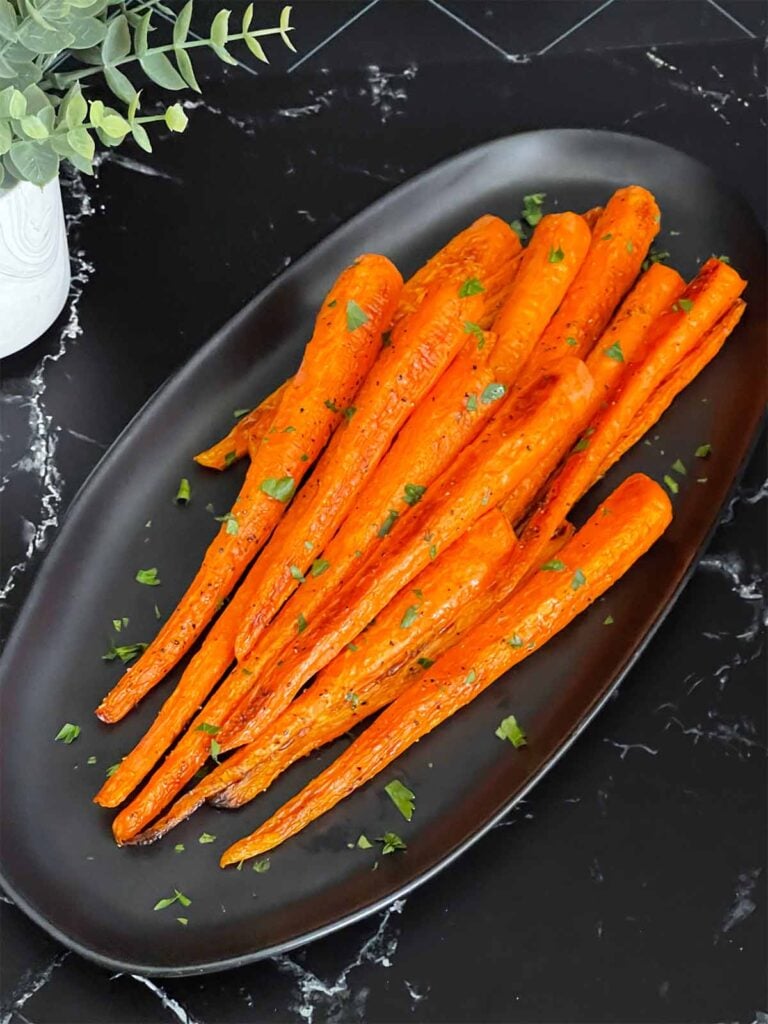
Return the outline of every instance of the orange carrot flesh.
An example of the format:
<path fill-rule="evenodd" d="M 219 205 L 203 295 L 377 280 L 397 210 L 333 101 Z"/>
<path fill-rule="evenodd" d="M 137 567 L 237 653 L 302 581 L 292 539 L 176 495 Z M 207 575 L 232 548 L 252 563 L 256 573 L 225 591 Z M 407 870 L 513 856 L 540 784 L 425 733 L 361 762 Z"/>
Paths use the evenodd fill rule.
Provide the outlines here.
<path fill-rule="evenodd" d="M 271 850 L 327 811 L 390 764 L 397 756 L 471 701 L 488 686 L 559 632 L 604 592 L 636 562 L 661 535 L 671 520 L 671 503 L 661 487 L 638 474 L 625 481 L 563 549 L 559 557 L 564 568 L 557 572 L 541 570 L 488 621 L 482 623 L 464 637 L 462 644 L 449 650 L 427 673 L 381 713 L 375 722 L 332 764 L 251 835 L 228 847 L 220 861 L 222 868 Z"/>
<path fill-rule="evenodd" d="M 294 490 L 326 442 L 339 419 L 338 411 L 347 408 L 380 348 L 381 335 L 391 319 L 403 283 L 392 262 L 378 255 L 365 255 L 340 275 L 318 316 L 312 340 L 308 344 L 299 370 L 288 386 L 276 412 L 268 444 L 263 444 L 251 465 L 230 517 L 209 547 L 201 567 L 180 603 L 135 665 L 131 667 L 97 709 L 98 718 L 113 723 L 127 714 L 177 663 L 213 617 L 221 600 L 226 598 L 279 519 Z"/>
<path fill-rule="evenodd" d="M 507 285 L 509 277 L 509 264 L 521 251 L 520 241 L 507 222 L 493 215 L 484 215 L 451 239 L 422 267 L 408 279 L 403 289 L 394 322 L 412 314 L 422 302 L 428 290 L 438 282 L 451 282 L 459 286 L 465 279 L 482 276 L 488 302 L 484 306 L 478 321 L 481 328 L 488 328 L 496 312 L 497 304 Z"/>
<path fill-rule="evenodd" d="M 512 383 L 562 301 L 581 266 L 590 246 L 591 236 L 583 218 L 573 213 L 545 215 L 538 225 L 523 255 L 506 299 L 492 325 L 498 339 L 492 355 L 492 362 L 498 379 L 506 383 Z"/>
<path fill-rule="evenodd" d="M 341 589 L 314 627 L 297 618 L 295 647 L 271 673 L 265 669 L 256 681 L 248 659 L 234 669 L 192 723 L 191 727 L 138 795 L 115 818 L 112 831 L 119 843 L 128 841 L 153 820 L 207 758 L 211 737 L 198 729 L 203 725 L 224 727 L 215 737 L 225 750 L 225 727 L 235 737 L 247 726 L 253 732 L 238 739 L 236 746 L 255 737 L 288 703 L 307 679 L 326 665 L 412 579 L 430 562 L 430 553 L 442 551 L 475 523 L 482 513 L 498 504 L 529 470 L 539 451 L 563 436 L 573 439 L 581 429 L 592 382 L 583 364 L 573 359 L 492 420 L 486 430 L 459 456 L 412 512 L 386 534 L 355 576 Z M 256 706 L 242 718 L 232 712 L 253 690 Z M 425 543 L 424 533 L 432 533 L 433 539 Z"/>
<path fill-rule="evenodd" d="M 236 655 L 241 660 L 248 654 L 273 617 L 307 573 L 326 566 L 331 559 L 318 557 L 345 519 L 364 483 L 375 471 L 397 433 L 468 340 L 466 325 L 481 319 L 487 292 L 468 289 L 453 282 L 434 283 L 419 308 L 393 330 L 389 347 L 385 349 L 355 399 L 352 417 L 337 431 L 293 507 L 289 510 L 250 572 L 261 577 L 236 642 Z M 473 267 L 479 287 L 494 268 L 489 264 Z M 462 431 L 450 430 L 449 436 L 458 440 Z M 410 481 L 408 477 L 400 481 L 401 488 Z"/>
<path fill-rule="evenodd" d="M 718 353 L 740 320 L 746 308 L 744 301 L 739 299 L 706 334 L 699 345 L 690 352 L 675 368 L 669 377 L 659 385 L 625 431 L 617 445 L 603 463 L 600 470 L 601 477 L 630 448 L 634 446 L 658 420 L 680 391 L 684 389 Z"/>
<path fill-rule="evenodd" d="M 312 685 L 290 704 L 261 740 L 242 748 L 185 794 L 154 826 L 137 836 L 134 843 L 154 842 L 210 798 L 255 769 L 250 782 L 256 794 L 298 759 L 339 736 L 394 699 L 408 684 L 410 677 L 399 669 L 408 668 L 427 642 L 434 639 L 482 589 L 486 590 L 515 545 L 515 536 L 503 514 L 493 509 L 413 581 L 415 585 L 398 594 L 372 625 L 322 671 Z"/>
<path fill-rule="evenodd" d="M 581 426 L 592 389 L 592 381 L 582 362 L 570 359 L 552 376 L 544 379 L 520 400 L 507 402 L 483 433 L 459 455 L 409 516 L 394 525 L 355 574 L 335 596 L 318 621 L 297 635 L 293 649 L 284 653 L 281 666 L 265 673 L 248 701 L 221 730 L 222 750 L 255 737 L 292 697 L 305 680 L 319 670 L 369 623 L 392 597 L 477 520 L 485 509 L 497 506 L 530 470 L 537 457 L 550 445 L 568 443 Z"/>
<path fill-rule="evenodd" d="M 595 206 L 581 215 L 592 233 L 604 211 L 604 207 L 600 206 Z"/>
<path fill-rule="evenodd" d="M 659 209 L 652 194 L 638 186 L 629 186 L 614 193 L 594 226 L 590 248 L 577 276 L 524 369 L 525 379 L 536 378 L 548 365 L 567 354 L 585 357 L 604 330 L 615 309 L 636 278 L 648 249 L 659 228 Z"/>
<path fill-rule="evenodd" d="M 276 410 L 289 382 L 284 382 L 258 406 L 242 416 L 225 437 L 209 448 L 194 456 L 194 461 L 205 467 L 222 471 L 249 453 L 249 440 L 252 435 L 260 437 L 266 434 L 273 422 Z"/>

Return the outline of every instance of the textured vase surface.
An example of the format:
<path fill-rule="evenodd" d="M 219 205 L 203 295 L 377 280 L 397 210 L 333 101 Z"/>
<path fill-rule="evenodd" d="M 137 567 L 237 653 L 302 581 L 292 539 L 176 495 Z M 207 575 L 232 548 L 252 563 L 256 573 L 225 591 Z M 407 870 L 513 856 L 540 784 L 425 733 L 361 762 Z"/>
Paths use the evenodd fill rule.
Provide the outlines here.
<path fill-rule="evenodd" d="M 58 178 L 41 188 L 24 181 L 7 190 L 0 190 L 0 357 L 6 356 L 32 343 L 52 324 L 62 309 L 68 294 L 70 282 L 70 265 L 59 183 Z"/>

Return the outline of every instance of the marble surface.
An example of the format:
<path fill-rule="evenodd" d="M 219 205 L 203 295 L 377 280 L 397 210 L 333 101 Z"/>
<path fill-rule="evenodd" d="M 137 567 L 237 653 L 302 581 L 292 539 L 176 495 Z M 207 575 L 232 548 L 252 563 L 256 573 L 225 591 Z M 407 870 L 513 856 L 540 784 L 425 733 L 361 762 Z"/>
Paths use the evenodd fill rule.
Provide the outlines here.
<path fill-rule="evenodd" d="M 339 2 L 297 5 L 297 55 L 276 51 L 269 70 L 201 63 L 206 98 L 186 101 L 192 123 L 186 136 L 160 141 L 151 157 L 127 147 L 102 157 L 95 179 L 68 178 L 64 187 L 74 279 L 70 298 L 58 323 L 36 345 L 4 361 L 2 389 L 2 630 L 8 631 L 70 501 L 105 449 L 160 383 L 254 293 L 337 225 L 401 181 L 472 144 L 527 128 L 580 125 L 633 131 L 677 146 L 712 165 L 746 195 L 764 222 L 765 6 L 757 0 L 614 0 Z M 766 706 L 764 680 L 766 470 L 764 440 L 759 445 L 698 570 L 644 657 L 586 735 L 514 813 L 452 867 L 384 912 L 297 952 L 219 976 L 165 981 L 110 975 L 59 946 L 2 897 L 2 1021 L 46 1024 L 115 1022 L 410 1021 L 766 1021 Z"/>

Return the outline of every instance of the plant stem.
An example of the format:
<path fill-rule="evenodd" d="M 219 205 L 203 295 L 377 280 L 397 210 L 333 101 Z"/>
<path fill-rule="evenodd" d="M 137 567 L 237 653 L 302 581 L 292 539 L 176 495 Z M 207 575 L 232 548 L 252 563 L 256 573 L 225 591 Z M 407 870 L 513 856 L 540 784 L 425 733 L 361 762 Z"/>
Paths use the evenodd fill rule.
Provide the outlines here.
<path fill-rule="evenodd" d="M 177 49 L 188 49 L 203 46 L 212 46 L 211 39 L 200 39 L 185 42 L 182 46 L 178 47 L 172 43 L 148 49 L 141 57 L 146 57 L 156 53 L 163 53 L 173 51 Z M 103 65 L 64 73 L 58 76 L 59 81 L 64 88 L 73 82 L 93 75 L 103 73 Z M 256 37 L 282 34 L 286 31 L 291 31 L 292 27 L 284 28 L 275 28 L 255 30 L 228 36 L 224 45 L 233 42 L 242 40 L 247 36 Z M 137 54 L 133 54 L 116 62 L 110 66 L 117 67 L 142 59 Z"/>

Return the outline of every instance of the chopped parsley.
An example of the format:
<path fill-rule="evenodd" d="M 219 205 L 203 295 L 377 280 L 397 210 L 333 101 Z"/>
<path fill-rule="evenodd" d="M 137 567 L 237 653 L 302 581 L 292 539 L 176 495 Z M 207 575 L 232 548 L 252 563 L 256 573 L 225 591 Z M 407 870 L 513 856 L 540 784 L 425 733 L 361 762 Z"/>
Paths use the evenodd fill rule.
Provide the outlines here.
<path fill-rule="evenodd" d="M 129 624 L 129 617 L 123 617 L 121 618 L 113 619 L 112 624 L 115 631 L 119 633 L 122 629 L 127 627 Z"/>
<path fill-rule="evenodd" d="M 549 253 L 547 258 L 549 263 L 555 264 L 559 263 L 563 261 L 565 257 L 564 251 L 559 247 L 556 249 L 550 249 Z"/>
<path fill-rule="evenodd" d="M 576 444 L 573 449 L 574 452 L 579 452 L 583 451 L 587 449 L 590 443 L 588 437 L 582 437 Z"/>
<path fill-rule="evenodd" d="M 603 625 L 610 625 L 614 624 L 614 619 L 613 617 L 610 613 L 603 621 Z"/>
<path fill-rule="evenodd" d="M 346 324 L 348 332 L 352 332 L 369 321 L 369 317 L 355 300 L 351 299 L 347 301 L 346 310 Z"/>
<path fill-rule="evenodd" d="M 148 644 L 142 642 L 127 645 L 113 646 L 106 654 L 102 655 L 102 660 L 109 661 L 113 661 L 119 658 L 123 664 L 128 663 L 140 654 L 147 648 Z"/>
<path fill-rule="evenodd" d="M 565 339 L 566 346 L 567 345 L 570 347 L 576 347 L 578 343 L 576 338 L 570 336 Z"/>
<path fill-rule="evenodd" d="M 334 401 L 330 399 L 326 399 L 324 402 L 325 407 L 329 409 L 332 413 L 340 413 L 341 409 L 336 405 Z"/>
<path fill-rule="evenodd" d="M 187 926 L 189 922 L 189 918 L 180 916 L 176 918 L 177 922 L 184 926 Z"/>
<path fill-rule="evenodd" d="M 357 408 L 354 406 L 349 406 L 344 410 L 343 414 L 346 420 L 350 421 L 357 412 Z"/>
<path fill-rule="evenodd" d="M 424 669 L 428 669 L 434 665 L 434 661 L 426 657 L 419 657 L 417 660 L 417 664 Z"/>
<path fill-rule="evenodd" d="M 195 728 L 195 730 L 209 735 L 214 736 L 219 732 L 221 727 L 217 725 L 203 722 Z"/>
<path fill-rule="evenodd" d="M 533 193 L 523 197 L 523 209 L 520 216 L 526 221 L 529 226 L 534 227 L 539 223 L 543 215 L 543 203 L 547 193 Z"/>
<path fill-rule="evenodd" d="M 387 832 L 382 836 L 376 838 L 376 841 L 382 843 L 382 854 L 390 854 L 398 851 L 402 851 L 406 849 L 407 845 L 398 835 L 393 832 Z"/>
<path fill-rule="evenodd" d="M 215 842 L 217 836 L 204 832 L 198 837 L 198 843 L 202 845 L 209 844 Z"/>
<path fill-rule="evenodd" d="M 664 482 L 672 494 L 677 494 L 679 490 L 679 486 L 677 482 L 674 478 L 667 474 L 662 477 Z"/>
<path fill-rule="evenodd" d="M 312 541 L 306 540 L 303 542 L 306 550 L 310 551 L 313 550 L 314 545 Z"/>
<path fill-rule="evenodd" d="M 560 559 L 552 559 L 541 565 L 541 570 L 546 571 L 561 571 L 565 569 L 565 565 Z"/>
<path fill-rule="evenodd" d="M 105 778 L 111 778 L 117 771 L 120 766 L 120 761 L 108 767 L 105 773 Z"/>
<path fill-rule="evenodd" d="M 496 736 L 501 739 L 510 741 L 514 747 L 518 748 L 527 745 L 526 735 L 520 727 L 514 715 L 510 715 L 502 720 L 495 732 Z"/>
<path fill-rule="evenodd" d="M 176 853 L 180 853 L 185 851 L 185 846 L 183 843 L 179 843 L 174 846 L 174 852 Z"/>
<path fill-rule="evenodd" d="M 288 565 L 291 577 L 301 583 L 305 582 L 305 577 L 303 573 L 299 567 L 294 564 Z"/>
<path fill-rule="evenodd" d="M 252 410 L 249 408 L 240 408 L 234 410 L 233 415 L 234 418 L 238 419 L 247 414 Z"/>
<path fill-rule="evenodd" d="M 356 710 L 360 703 L 358 695 L 351 691 L 346 694 L 344 699 L 350 704 L 353 710 Z"/>
<path fill-rule="evenodd" d="M 418 605 L 411 605 L 406 610 L 400 622 L 400 629 L 406 629 L 411 627 L 418 617 L 419 611 Z"/>
<path fill-rule="evenodd" d="M 586 577 L 582 570 L 577 568 L 574 573 L 571 582 L 571 587 L 574 591 L 585 585 L 586 581 Z"/>
<path fill-rule="evenodd" d="M 407 821 L 411 821 L 413 816 L 416 797 L 414 793 L 400 781 L 396 779 L 385 785 L 385 791 L 402 815 Z"/>
<path fill-rule="evenodd" d="M 414 506 L 420 501 L 428 487 L 422 485 L 410 483 L 406 483 L 404 489 L 403 502 L 410 506 Z"/>
<path fill-rule="evenodd" d="M 226 533 L 230 535 L 237 535 L 239 531 L 239 523 L 235 515 L 231 512 L 228 512 L 221 516 L 215 516 L 214 519 L 218 522 L 226 523 Z"/>
<path fill-rule="evenodd" d="M 65 723 L 61 728 L 55 737 L 55 741 L 59 741 L 68 745 L 75 741 L 80 734 L 81 730 L 79 726 L 71 723 Z"/>
<path fill-rule="evenodd" d="M 483 404 L 490 404 L 502 398 L 506 393 L 506 387 L 503 383 L 491 382 L 481 391 L 480 400 Z"/>
<path fill-rule="evenodd" d="M 518 634 L 513 634 L 511 638 L 510 638 L 505 641 L 510 647 L 515 648 L 520 648 L 523 646 L 523 642 L 521 638 Z"/>
<path fill-rule="evenodd" d="M 466 676 L 464 680 L 465 684 L 469 685 L 473 684 L 476 680 L 476 673 L 474 669 L 470 669 Z"/>
<path fill-rule="evenodd" d="M 690 299 L 680 298 L 673 304 L 671 308 L 676 311 L 681 311 L 687 313 L 693 309 L 694 305 L 694 301 Z"/>
<path fill-rule="evenodd" d="M 93 765 L 97 763 L 97 757 L 94 755 L 90 755 L 87 759 L 87 764 L 89 765 Z"/>
<path fill-rule="evenodd" d="M 165 909 L 178 901 L 182 906 L 187 907 L 193 902 L 185 895 L 177 889 L 174 889 L 174 896 L 161 899 L 156 903 L 153 909 L 156 911 Z"/>
<path fill-rule="evenodd" d="M 270 497 L 283 503 L 287 503 L 292 497 L 296 489 L 294 481 L 291 476 L 277 478 L 267 478 L 260 483 L 260 490 Z"/>
<path fill-rule="evenodd" d="M 715 258 L 726 265 L 730 265 L 731 263 L 730 257 L 726 255 L 720 255 L 713 258 Z"/>
<path fill-rule="evenodd" d="M 358 651 L 359 649 L 358 645 L 354 643 L 348 643 L 347 648 L 350 652 L 354 653 Z"/>
<path fill-rule="evenodd" d="M 485 335 L 481 327 L 476 323 L 469 321 L 464 321 L 464 331 L 474 336 L 478 342 L 478 348 L 480 351 L 484 347 L 485 341 Z"/>
<path fill-rule="evenodd" d="M 613 237 L 612 233 L 607 233 L 602 236 L 601 235 L 601 240 L 611 240 Z"/>
<path fill-rule="evenodd" d="M 360 849 L 367 850 L 365 849 L 370 849 L 374 846 L 367 837 L 362 833 L 358 838 L 355 845 Z"/>
<path fill-rule="evenodd" d="M 628 240 L 625 245 L 626 251 L 630 254 L 634 252 L 634 246 L 632 241 Z"/>
<path fill-rule="evenodd" d="M 621 363 L 625 362 L 623 353 L 620 342 L 618 341 L 603 350 L 605 355 L 609 358 L 617 362 Z"/>
<path fill-rule="evenodd" d="M 388 535 L 396 521 L 398 517 L 398 511 L 390 509 L 386 517 L 378 529 L 378 536 L 382 538 Z"/>
<path fill-rule="evenodd" d="M 177 492 L 174 501 L 177 504 L 181 504 L 185 505 L 189 503 L 191 496 L 191 489 L 189 481 L 187 478 L 182 478 L 179 484 Z"/>
<path fill-rule="evenodd" d="M 313 577 L 318 577 L 324 573 L 330 566 L 330 562 L 323 558 L 320 558 L 313 561 L 310 572 Z"/>
<path fill-rule="evenodd" d="M 468 297 L 476 294 L 483 293 L 485 289 L 481 283 L 477 278 L 472 277 L 467 279 L 460 287 L 458 294 L 460 298 Z"/>
<path fill-rule="evenodd" d="M 696 458 L 708 458 L 711 453 L 712 448 L 711 444 L 708 443 L 698 446 L 694 453 Z"/>
<path fill-rule="evenodd" d="M 644 271 L 648 270 L 653 263 L 664 263 L 671 255 L 668 251 L 658 250 L 651 248 L 645 260 L 643 261 L 641 269 Z"/>
<path fill-rule="evenodd" d="M 431 560 L 436 559 L 437 555 L 437 549 L 435 544 L 431 544 L 428 550 L 429 556 Z"/>
<path fill-rule="evenodd" d="M 296 428 L 291 425 L 287 425 L 282 431 L 282 433 L 286 434 L 290 434 L 291 433 L 296 432 Z"/>
<path fill-rule="evenodd" d="M 269 858 L 262 858 L 262 859 L 255 861 L 252 868 L 253 871 L 260 874 L 268 871 L 271 867 L 271 863 Z"/>
<path fill-rule="evenodd" d="M 677 458 L 672 465 L 672 470 L 679 474 L 683 476 L 687 475 L 687 471 L 685 466 L 681 459 Z"/>
<path fill-rule="evenodd" d="M 471 412 L 477 411 L 478 405 L 478 400 L 476 394 L 472 393 L 467 397 L 466 404 L 466 409 Z"/>
<path fill-rule="evenodd" d="M 224 459 L 226 468 L 230 466 L 237 460 L 237 452 L 233 450 L 226 453 Z"/>
<path fill-rule="evenodd" d="M 137 572 L 135 577 L 136 581 L 143 585 L 152 586 L 160 585 L 161 582 L 157 575 L 158 569 L 153 567 L 149 569 L 142 569 Z"/>
<path fill-rule="evenodd" d="M 301 634 L 303 632 L 307 629 L 308 623 L 303 613 L 299 613 L 296 622 L 297 629 L 297 633 Z"/>
<path fill-rule="evenodd" d="M 517 219 L 510 222 L 510 227 L 515 233 L 518 237 L 521 242 L 524 242 L 526 239 L 526 233 L 522 223 L 520 220 Z"/>
<path fill-rule="evenodd" d="M 219 756 L 221 752 L 221 746 L 219 742 L 213 737 L 210 742 L 210 755 L 213 761 L 218 765 L 219 763 Z"/>
<path fill-rule="evenodd" d="M 327 303 L 327 308 L 333 308 L 337 305 L 337 301 L 338 300 L 334 299 Z"/>

